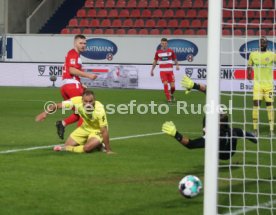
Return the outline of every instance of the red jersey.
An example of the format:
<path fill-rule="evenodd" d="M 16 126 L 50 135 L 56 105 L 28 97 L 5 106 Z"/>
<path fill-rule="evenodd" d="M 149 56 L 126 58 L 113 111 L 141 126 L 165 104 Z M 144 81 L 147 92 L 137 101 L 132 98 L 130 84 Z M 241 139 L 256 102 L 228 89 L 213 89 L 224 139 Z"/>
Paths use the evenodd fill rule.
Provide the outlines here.
<path fill-rule="evenodd" d="M 80 55 L 75 49 L 71 49 L 67 54 L 64 65 L 63 70 L 62 79 L 74 79 L 78 81 L 80 81 L 80 77 L 70 74 L 69 69 L 71 67 L 73 67 L 77 69 L 82 70 L 82 62 L 80 56 Z"/>
<path fill-rule="evenodd" d="M 165 50 L 160 49 L 156 51 L 155 55 L 154 60 L 158 61 L 160 70 L 160 72 L 173 72 L 173 68 L 174 60 L 176 60 L 176 56 L 174 51 L 171 49 L 169 48 Z"/>

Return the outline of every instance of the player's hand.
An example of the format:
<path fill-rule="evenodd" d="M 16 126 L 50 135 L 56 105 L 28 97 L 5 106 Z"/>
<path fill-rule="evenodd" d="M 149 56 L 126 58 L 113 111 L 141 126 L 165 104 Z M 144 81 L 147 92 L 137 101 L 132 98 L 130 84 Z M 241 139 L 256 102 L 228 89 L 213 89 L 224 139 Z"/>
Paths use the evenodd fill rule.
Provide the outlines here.
<path fill-rule="evenodd" d="M 97 77 L 97 75 L 95 74 L 89 74 L 88 78 L 92 80 L 95 80 Z"/>
<path fill-rule="evenodd" d="M 151 72 L 151 76 L 154 76 L 154 72 L 152 70 Z"/>
<path fill-rule="evenodd" d="M 116 153 L 110 150 L 105 152 L 107 153 L 105 154 L 109 155 L 116 154 Z"/>
<path fill-rule="evenodd" d="M 179 70 L 180 69 L 179 65 L 176 65 L 176 70 Z"/>
<path fill-rule="evenodd" d="M 85 89 L 89 88 L 86 86 L 88 85 L 83 84 L 82 83 L 82 87 Z"/>
<path fill-rule="evenodd" d="M 44 121 L 47 116 L 47 113 L 45 112 L 44 112 L 40 113 L 40 114 L 36 116 L 35 121 L 38 122 Z"/>
<path fill-rule="evenodd" d="M 188 94 L 190 92 L 194 85 L 194 81 L 185 75 L 182 79 L 181 84 L 183 88 L 187 88 L 186 89 L 185 93 Z"/>
<path fill-rule="evenodd" d="M 174 137 L 176 133 L 176 127 L 172 121 L 169 121 L 165 122 L 162 126 L 162 131 L 167 134 Z"/>

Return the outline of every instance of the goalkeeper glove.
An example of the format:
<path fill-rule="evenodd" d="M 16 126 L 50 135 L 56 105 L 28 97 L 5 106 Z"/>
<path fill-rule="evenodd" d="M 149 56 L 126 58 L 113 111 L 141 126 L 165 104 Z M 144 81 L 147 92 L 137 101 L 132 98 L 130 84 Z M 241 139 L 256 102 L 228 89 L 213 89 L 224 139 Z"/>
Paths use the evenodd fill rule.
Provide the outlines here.
<path fill-rule="evenodd" d="M 171 136 L 175 137 L 177 130 L 176 132 L 176 128 L 173 122 L 172 121 L 169 121 L 165 122 L 162 126 L 162 131 L 167 134 Z"/>
<path fill-rule="evenodd" d="M 181 82 L 182 87 L 185 88 L 186 88 L 186 89 L 185 93 L 188 94 L 194 86 L 194 81 L 188 77 L 186 76 L 184 76 Z"/>

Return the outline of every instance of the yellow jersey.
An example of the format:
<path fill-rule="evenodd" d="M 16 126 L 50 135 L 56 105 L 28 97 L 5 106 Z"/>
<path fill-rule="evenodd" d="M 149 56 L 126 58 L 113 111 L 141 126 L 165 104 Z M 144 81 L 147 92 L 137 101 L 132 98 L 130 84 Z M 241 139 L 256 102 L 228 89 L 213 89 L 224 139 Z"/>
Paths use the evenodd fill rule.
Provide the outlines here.
<path fill-rule="evenodd" d="M 67 110 L 73 108 L 71 107 L 75 107 L 75 109 L 76 113 L 80 115 L 83 120 L 83 122 L 82 127 L 88 129 L 100 130 L 100 128 L 108 126 L 108 124 L 104 107 L 99 101 L 95 101 L 95 106 L 93 111 L 89 111 L 89 113 L 86 112 L 84 108 L 82 100 L 82 96 L 78 96 L 62 102 L 62 107 L 66 108 Z"/>
<path fill-rule="evenodd" d="M 275 53 L 270 51 L 263 52 L 257 51 L 253 51 L 255 52 L 251 52 L 249 58 L 248 62 L 248 66 L 253 66 L 254 74 L 254 84 L 264 87 L 273 87 L 273 70 L 274 62 L 276 62 L 276 55 Z"/>

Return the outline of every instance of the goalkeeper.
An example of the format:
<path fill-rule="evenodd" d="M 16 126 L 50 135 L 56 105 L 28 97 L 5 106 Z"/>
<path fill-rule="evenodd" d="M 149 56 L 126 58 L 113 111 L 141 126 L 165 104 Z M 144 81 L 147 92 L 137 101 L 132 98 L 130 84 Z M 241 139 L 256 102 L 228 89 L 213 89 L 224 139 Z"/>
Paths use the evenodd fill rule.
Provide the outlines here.
<path fill-rule="evenodd" d="M 229 160 L 235 153 L 238 141 L 238 139 L 244 137 L 252 142 L 256 144 L 257 140 L 255 136 L 251 132 L 246 132 L 239 128 L 230 128 L 228 120 L 228 115 L 221 113 L 220 116 L 220 126 L 219 149 L 219 159 L 224 160 Z M 176 127 L 172 121 L 168 122 L 165 122 L 162 127 L 162 131 L 167 134 L 173 137 L 183 145 L 189 149 L 204 148 L 205 146 L 205 140 L 204 136 L 194 139 L 190 139 L 186 136 L 183 135 L 177 131 Z M 181 83 L 183 87 L 184 87 L 189 91 L 192 89 L 196 89 L 202 92 L 206 93 L 206 85 L 194 83 L 193 81 L 186 76 L 185 75 Z M 205 118 L 204 116 L 203 125 L 203 130 L 205 130 Z"/>

